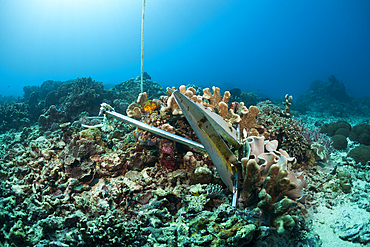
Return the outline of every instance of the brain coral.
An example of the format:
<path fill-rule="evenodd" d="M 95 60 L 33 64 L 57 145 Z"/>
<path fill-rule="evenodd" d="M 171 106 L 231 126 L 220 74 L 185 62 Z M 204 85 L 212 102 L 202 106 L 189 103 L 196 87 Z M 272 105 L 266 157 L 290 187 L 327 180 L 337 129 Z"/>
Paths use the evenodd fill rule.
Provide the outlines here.
<path fill-rule="evenodd" d="M 350 129 L 344 128 L 340 128 L 336 130 L 335 135 L 342 135 L 346 137 L 348 137 L 350 133 Z"/>
<path fill-rule="evenodd" d="M 338 120 L 340 121 L 329 123 L 330 124 L 325 124 L 321 126 L 321 132 L 330 135 L 328 136 L 333 136 L 335 135 L 337 130 L 342 129 L 346 129 L 351 130 L 351 125 L 347 122 L 342 120 Z"/>
<path fill-rule="evenodd" d="M 350 134 L 349 133 L 349 137 L 352 141 L 356 141 L 362 144 L 366 145 L 370 145 L 370 125 L 368 124 L 361 124 L 354 126 Z"/>
<path fill-rule="evenodd" d="M 331 139 L 332 139 L 334 148 L 338 150 L 343 150 L 347 148 L 347 140 L 345 136 L 340 134 L 338 134 L 334 135 Z"/>
<path fill-rule="evenodd" d="M 353 149 L 349 152 L 348 156 L 354 158 L 357 163 L 360 162 L 361 162 L 362 165 L 365 165 L 369 160 L 370 162 L 370 146 L 361 145 Z"/>

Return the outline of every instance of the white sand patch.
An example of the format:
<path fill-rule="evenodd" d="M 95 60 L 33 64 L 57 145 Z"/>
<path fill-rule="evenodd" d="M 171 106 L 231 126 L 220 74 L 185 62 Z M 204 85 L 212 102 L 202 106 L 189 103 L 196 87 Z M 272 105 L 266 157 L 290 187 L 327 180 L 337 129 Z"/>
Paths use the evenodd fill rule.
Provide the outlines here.
<path fill-rule="evenodd" d="M 334 206 L 336 207 L 329 208 L 323 204 L 317 207 L 317 212 L 313 216 L 313 220 L 312 225 L 313 229 L 320 237 L 323 243 L 323 247 L 329 246 L 354 247 L 367 246 L 364 244 L 358 243 L 354 243 L 349 241 L 343 240 L 334 232 L 334 228 L 339 224 L 344 224 L 348 221 L 367 224 L 370 220 L 370 213 L 363 209 L 359 209 L 356 205 L 352 203 L 347 202 L 342 205 Z M 341 200 L 346 198 L 337 198 Z"/>

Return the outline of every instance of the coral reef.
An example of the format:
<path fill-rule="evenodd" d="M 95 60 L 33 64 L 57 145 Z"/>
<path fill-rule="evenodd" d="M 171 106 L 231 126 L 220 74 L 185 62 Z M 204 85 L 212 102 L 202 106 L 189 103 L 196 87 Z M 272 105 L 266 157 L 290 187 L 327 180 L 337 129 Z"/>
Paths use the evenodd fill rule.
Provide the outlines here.
<path fill-rule="evenodd" d="M 370 147 L 365 145 L 361 145 L 357 147 L 356 147 L 353 149 L 348 153 L 348 157 L 352 157 L 355 161 L 359 163 L 359 162 L 363 164 L 361 165 L 366 165 L 370 160 Z"/>
<path fill-rule="evenodd" d="M 347 140 L 345 136 L 340 134 L 337 134 L 332 137 L 333 145 L 333 147 L 338 150 L 342 150 L 347 148 Z"/>
<path fill-rule="evenodd" d="M 346 137 L 348 137 L 352 127 L 351 126 L 348 122 L 341 120 L 339 120 L 339 121 L 326 124 L 324 124 L 319 128 L 321 128 L 321 132 L 326 134 L 330 136 L 333 136 L 337 134 L 341 134 L 345 136 Z"/>
<path fill-rule="evenodd" d="M 45 106 L 48 107 L 54 105 L 62 111 L 66 113 L 65 114 L 71 121 L 71 119 L 75 120 L 80 113 L 84 111 L 88 111 L 91 115 L 97 115 L 99 111 L 99 107 L 95 105 L 100 104 L 103 99 L 104 95 L 103 83 L 95 81 L 90 78 L 79 78 L 70 82 L 62 84 L 56 91 L 50 91 L 47 95 L 45 99 Z"/>
<path fill-rule="evenodd" d="M 140 79 L 133 79 L 123 82 L 108 90 L 104 89 L 103 84 L 92 79 L 83 77 L 62 82 L 49 80 L 44 82 L 41 86 L 26 86 L 23 88 L 24 94 L 23 99 L 7 99 L 2 102 L 0 97 L 0 110 L 1 114 L 0 123 L 0 131 L 2 132 L 14 128 L 18 130 L 24 127 L 28 127 L 38 121 L 41 114 L 41 126 L 46 130 L 52 126 L 56 128 L 58 125 L 68 121 L 73 121 L 77 119 L 81 113 L 87 112 L 91 115 L 97 115 L 100 103 L 104 101 L 112 104 L 119 112 L 125 112 L 127 108 L 137 97 L 137 91 L 140 87 Z M 156 82 L 151 81 L 151 77 L 147 74 L 144 81 L 144 86 L 150 98 L 157 98 L 164 93 L 163 88 Z M 52 118 L 51 114 L 59 116 Z"/>
<path fill-rule="evenodd" d="M 261 99 L 261 98 L 254 94 L 255 93 L 250 92 L 248 93 L 243 91 L 243 92 L 240 93 L 240 98 L 238 99 L 233 99 L 233 101 L 238 102 L 245 102 L 243 103 L 247 106 L 255 105 L 262 100 Z M 233 92 L 231 91 L 230 91 L 232 96 L 234 96 Z"/>
<path fill-rule="evenodd" d="M 47 80 L 40 85 L 42 86 L 26 86 L 23 88 L 24 94 L 24 99 L 27 100 L 30 98 L 31 94 L 37 94 L 37 97 L 41 100 L 45 100 L 46 97 L 49 92 L 58 90 L 59 87 L 64 84 L 70 82 L 70 81 L 63 82 L 59 81 Z"/>
<path fill-rule="evenodd" d="M 352 141 L 356 141 L 362 144 L 366 145 L 370 145 L 370 125 L 368 124 L 359 124 L 355 126 L 354 126 L 348 136 Z"/>
<path fill-rule="evenodd" d="M 281 108 L 267 102 L 254 106 L 246 102 L 230 102 L 231 96 L 229 92 L 223 93 L 217 88 L 199 90 L 195 87 L 180 87 L 180 91 L 206 107 L 234 125 L 240 124 L 243 132 L 242 138 L 251 150 L 241 161 L 241 195 L 235 208 L 231 206 L 232 194 L 226 187 L 207 153 L 166 139 L 115 120 L 87 118 L 96 114 L 102 99 L 106 99 L 121 113 L 127 110 L 127 114 L 151 125 L 194 141 L 199 141 L 171 95 L 159 97 L 164 90 L 147 75 L 143 85 L 149 89 L 137 98 L 138 80 L 131 79 L 109 90 L 104 90 L 101 84 L 87 77 L 63 83 L 48 81 L 39 88 L 26 88 L 28 99 L 36 99 L 34 105 L 40 105 L 45 101 L 37 122 L 16 131 L 12 130 L 0 135 L 2 146 L 0 168 L 0 220 L 1 226 L 0 245 L 9 246 L 222 246 L 243 246 L 247 245 L 264 246 L 320 246 L 320 239 L 309 228 L 305 219 L 308 205 L 313 205 L 315 194 L 330 186 L 313 175 L 319 172 L 317 166 L 308 166 L 303 163 L 312 157 L 312 149 L 319 155 L 325 152 L 320 148 L 320 135 L 309 133 L 306 138 L 299 120 L 284 115 Z M 354 191 L 347 186 L 357 186 L 346 173 L 337 175 L 333 173 L 321 177 L 337 179 L 336 184 L 337 191 L 350 194 Z M 81 124 L 95 125 L 95 128 L 83 129 Z M 306 189 L 305 175 L 310 177 L 310 183 Z M 109 124 L 109 128 L 100 127 L 104 124 Z M 330 159 L 324 155 L 322 159 Z"/>
<path fill-rule="evenodd" d="M 257 118 L 257 122 L 261 125 L 265 127 L 264 135 L 267 139 L 272 140 L 277 140 L 279 143 L 279 147 L 287 151 L 292 156 L 297 158 L 298 162 L 306 161 L 309 156 L 310 146 L 307 140 L 303 134 L 302 129 L 301 122 L 294 118 L 287 117 L 279 107 L 275 105 L 268 101 L 263 101 L 265 102 L 260 102 L 257 106 L 261 111 Z"/>
<path fill-rule="evenodd" d="M 128 107 L 131 103 L 136 101 L 138 93 L 140 90 L 140 77 L 128 80 L 120 83 L 115 86 L 107 92 L 113 94 L 112 105 L 116 110 L 118 112 L 122 112 L 122 113 L 126 112 Z M 151 81 L 151 77 L 148 75 L 143 81 L 143 86 L 148 98 L 151 99 L 159 99 L 160 96 L 165 94 L 165 90 L 155 81 Z"/>
<path fill-rule="evenodd" d="M 327 82 L 317 80 L 311 83 L 309 90 L 298 98 L 296 103 L 293 105 L 293 109 L 297 110 L 304 115 L 307 112 L 315 112 L 319 113 L 323 116 L 347 117 L 356 116 L 362 116 L 369 117 L 370 113 L 369 109 L 370 103 L 370 97 L 355 98 L 349 95 L 346 91 L 344 84 L 338 81 L 334 75 L 330 75 Z"/>
<path fill-rule="evenodd" d="M 20 130 L 21 128 L 30 126 L 30 122 L 28 111 L 29 113 L 29 106 L 23 102 L 15 102 L 9 103 L 5 102 L 5 103 L 0 105 L 0 132 L 3 132 L 12 129 Z"/>

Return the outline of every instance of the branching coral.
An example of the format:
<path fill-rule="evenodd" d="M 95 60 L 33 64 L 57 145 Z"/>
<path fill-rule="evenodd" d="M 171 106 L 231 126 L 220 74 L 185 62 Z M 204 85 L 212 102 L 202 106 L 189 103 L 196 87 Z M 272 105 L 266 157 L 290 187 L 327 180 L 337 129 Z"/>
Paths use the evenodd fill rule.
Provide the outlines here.
<path fill-rule="evenodd" d="M 225 91 L 222 97 L 221 94 L 220 89 L 216 87 L 212 87 L 212 91 L 208 88 L 204 88 L 202 97 L 195 95 L 196 91 L 195 89 L 190 87 L 188 89 L 184 86 L 180 86 L 179 91 L 183 94 L 187 96 L 197 103 L 201 104 L 212 111 L 217 113 L 232 124 L 240 124 L 242 133 L 244 133 L 244 137 L 252 136 L 256 136 L 263 132 L 264 127 L 258 124 L 255 119 L 259 112 L 258 108 L 254 106 L 250 106 L 249 109 L 245 106 L 243 102 L 239 103 L 234 102 L 228 105 L 231 95 L 229 91 Z M 183 115 L 173 96 L 168 92 L 169 97 L 166 102 L 166 106 L 161 108 L 161 113 L 163 116 L 167 112 L 171 112 L 172 115 Z"/>
<path fill-rule="evenodd" d="M 293 96 L 289 96 L 287 93 L 285 96 L 285 102 L 283 102 L 283 104 L 285 107 L 285 108 L 282 112 L 283 115 L 289 118 L 291 117 L 291 109 L 290 109 L 292 104 L 291 102 L 293 98 Z"/>
<path fill-rule="evenodd" d="M 302 134 L 300 123 L 297 119 L 291 118 L 282 117 L 279 113 L 270 113 L 264 110 L 258 117 L 257 120 L 259 123 L 266 127 L 266 130 L 268 134 L 267 137 L 270 140 L 277 140 L 280 146 L 278 147 L 287 151 L 291 155 L 297 158 L 298 162 L 305 161 L 309 156 L 310 147 L 306 139 Z M 266 108 L 272 108 L 264 106 Z"/>
<path fill-rule="evenodd" d="M 296 119 L 297 123 L 300 128 L 301 132 L 301 133 L 313 150 L 317 144 L 318 145 L 322 145 L 329 154 L 333 152 L 334 150 L 332 143 L 333 145 L 333 143 L 329 136 L 326 135 L 322 133 L 321 128 L 310 129 L 303 123 L 301 119 Z M 316 144 L 313 146 L 311 145 Z"/>
<path fill-rule="evenodd" d="M 202 104 L 207 107 L 211 107 L 212 108 L 218 112 L 220 111 L 220 104 L 227 104 L 230 98 L 231 97 L 230 92 L 226 91 L 225 92 L 223 97 L 221 99 L 221 95 L 220 90 L 218 87 L 212 87 L 213 95 L 208 87 L 203 90 L 203 97 L 202 95 L 203 102 Z"/>
<path fill-rule="evenodd" d="M 257 116 L 260 110 L 255 106 L 250 106 L 249 109 L 245 106 L 243 102 L 238 103 L 234 102 L 232 103 L 231 103 L 229 111 L 227 120 L 232 124 L 240 124 L 240 125 L 244 138 L 246 138 L 249 136 L 258 136 L 263 129 L 263 126 L 257 124 L 256 119 Z"/>

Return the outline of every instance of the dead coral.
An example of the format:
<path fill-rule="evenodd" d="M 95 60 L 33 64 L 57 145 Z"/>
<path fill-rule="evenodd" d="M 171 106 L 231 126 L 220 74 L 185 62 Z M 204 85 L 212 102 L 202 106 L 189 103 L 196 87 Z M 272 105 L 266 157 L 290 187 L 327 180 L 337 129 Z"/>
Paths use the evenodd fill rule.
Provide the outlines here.
<path fill-rule="evenodd" d="M 57 106 L 51 105 L 47 111 L 43 114 L 39 116 L 38 121 L 39 124 L 42 128 L 46 129 L 50 129 L 53 125 L 55 123 L 60 123 L 65 122 L 67 118 L 65 112 L 58 110 Z"/>
<path fill-rule="evenodd" d="M 127 155 L 124 151 L 120 150 L 116 150 L 115 152 L 107 154 L 99 155 L 94 155 L 90 158 L 97 164 L 96 166 L 96 170 L 97 174 L 101 177 L 105 176 L 110 177 L 115 177 L 123 174 L 127 171 L 125 163 L 126 163 L 126 155 Z"/>
<path fill-rule="evenodd" d="M 130 152 L 130 154 L 125 164 L 128 170 L 140 170 L 144 168 L 142 167 L 148 166 L 152 166 L 156 162 L 158 161 L 158 157 L 151 151 L 145 148 L 139 147 L 134 147 L 128 150 L 126 150 Z"/>
<path fill-rule="evenodd" d="M 106 150 L 106 148 L 105 144 L 102 139 L 102 135 L 101 131 L 97 128 L 89 128 L 80 132 L 80 138 L 83 139 L 94 140 L 96 143 L 97 144 L 105 150 Z"/>
<path fill-rule="evenodd" d="M 94 140 L 82 139 L 80 135 L 78 135 L 73 138 L 71 142 L 64 150 L 60 155 L 60 157 L 63 161 L 66 173 L 69 177 L 78 179 L 83 182 L 88 183 L 92 181 L 94 177 L 95 173 L 95 163 L 89 158 L 93 155 L 103 153 L 103 150 L 100 146 L 96 144 Z"/>

